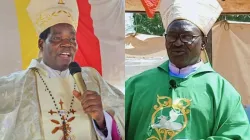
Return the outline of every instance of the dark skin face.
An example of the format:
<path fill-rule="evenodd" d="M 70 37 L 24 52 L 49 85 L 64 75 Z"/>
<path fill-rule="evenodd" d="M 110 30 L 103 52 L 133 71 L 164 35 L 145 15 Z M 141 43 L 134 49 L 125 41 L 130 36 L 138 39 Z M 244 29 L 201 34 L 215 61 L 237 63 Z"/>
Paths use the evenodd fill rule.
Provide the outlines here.
<path fill-rule="evenodd" d="M 167 38 L 165 44 L 169 58 L 169 59 L 176 67 L 181 68 L 188 67 L 186 66 L 192 65 L 200 61 L 200 58 L 201 50 L 205 48 L 207 42 L 207 38 L 203 35 L 201 31 L 197 26 L 190 22 L 186 20 L 176 20 L 171 23 L 168 28 L 166 33 L 177 37 L 176 41 L 172 42 L 169 42 Z M 186 43 L 182 42 L 180 38 L 180 34 L 189 35 L 200 35 L 198 36 L 193 38 L 191 43 Z"/>
<path fill-rule="evenodd" d="M 42 54 L 42 56 L 44 63 L 50 67 L 55 70 L 63 71 L 67 69 L 69 65 L 73 60 L 77 49 L 76 36 L 76 32 L 72 25 L 63 23 L 59 24 L 56 24 L 50 28 L 50 32 L 46 40 L 41 39 L 40 38 L 38 42 L 39 44 L 39 48 Z"/>

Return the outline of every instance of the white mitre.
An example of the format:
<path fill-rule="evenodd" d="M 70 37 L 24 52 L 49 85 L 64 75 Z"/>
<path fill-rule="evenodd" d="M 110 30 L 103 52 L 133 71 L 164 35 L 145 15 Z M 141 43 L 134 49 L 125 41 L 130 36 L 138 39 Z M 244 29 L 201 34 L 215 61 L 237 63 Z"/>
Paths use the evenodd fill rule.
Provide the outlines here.
<path fill-rule="evenodd" d="M 165 29 L 167 29 L 170 23 L 174 21 L 175 20 L 184 19 L 189 21 L 196 25 L 206 36 L 220 15 L 223 9 L 220 5 L 217 0 L 161 0 L 160 7 L 160 12 L 163 24 Z"/>
<path fill-rule="evenodd" d="M 77 29 L 79 13 L 76 0 L 31 0 L 27 8 L 27 9 L 29 16 L 32 21 L 38 35 L 39 35 L 45 30 L 50 27 L 60 23 L 67 23 L 71 25 L 76 29 Z"/>

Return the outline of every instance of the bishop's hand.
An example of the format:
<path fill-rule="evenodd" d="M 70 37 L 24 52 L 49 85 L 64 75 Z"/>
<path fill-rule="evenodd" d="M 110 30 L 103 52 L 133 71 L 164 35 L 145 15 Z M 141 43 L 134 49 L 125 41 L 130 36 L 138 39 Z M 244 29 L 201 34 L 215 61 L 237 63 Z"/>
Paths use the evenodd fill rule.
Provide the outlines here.
<path fill-rule="evenodd" d="M 98 93 L 94 91 L 91 91 L 87 90 L 82 96 L 81 93 L 75 90 L 74 89 L 73 94 L 81 103 L 83 109 L 85 113 L 89 114 L 96 122 L 98 125 L 100 129 L 105 128 L 105 118 L 104 116 L 102 102 L 101 97 Z"/>

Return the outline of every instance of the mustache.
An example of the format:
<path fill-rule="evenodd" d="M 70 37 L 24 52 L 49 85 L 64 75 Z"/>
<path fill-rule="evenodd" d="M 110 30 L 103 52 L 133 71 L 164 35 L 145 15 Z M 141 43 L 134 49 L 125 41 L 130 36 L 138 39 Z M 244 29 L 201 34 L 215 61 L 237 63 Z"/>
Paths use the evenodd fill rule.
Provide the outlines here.
<path fill-rule="evenodd" d="M 167 45 L 170 46 L 166 48 L 172 51 L 186 51 L 186 49 L 189 51 L 191 51 L 190 47 L 187 47 L 191 44 L 185 44 L 178 46 L 177 46 L 173 43 Z"/>

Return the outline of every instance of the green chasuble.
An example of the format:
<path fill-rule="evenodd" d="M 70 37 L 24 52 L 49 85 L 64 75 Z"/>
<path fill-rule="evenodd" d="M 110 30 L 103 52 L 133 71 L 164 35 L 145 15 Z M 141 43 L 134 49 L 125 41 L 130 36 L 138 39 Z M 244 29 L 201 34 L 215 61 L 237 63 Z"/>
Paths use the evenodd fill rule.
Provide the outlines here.
<path fill-rule="evenodd" d="M 126 140 L 159 140 L 176 139 L 197 140 L 201 139 L 212 140 L 227 140 L 231 139 L 238 140 L 250 140 L 250 127 L 249 122 L 241 102 L 241 98 L 238 92 L 234 89 L 230 83 L 212 69 L 209 63 L 202 65 L 197 71 L 186 78 L 179 78 L 170 76 L 168 67 L 169 61 L 167 61 L 157 68 L 152 69 L 142 73 L 127 80 L 126 83 L 125 105 L 126 109 L 125 113 L 126 115 Z M 169 83 L 170 79 L 176 81 L 177 88 L 171 88 Z"/>

